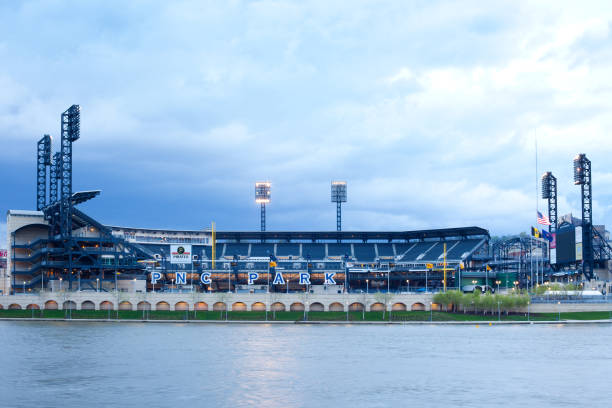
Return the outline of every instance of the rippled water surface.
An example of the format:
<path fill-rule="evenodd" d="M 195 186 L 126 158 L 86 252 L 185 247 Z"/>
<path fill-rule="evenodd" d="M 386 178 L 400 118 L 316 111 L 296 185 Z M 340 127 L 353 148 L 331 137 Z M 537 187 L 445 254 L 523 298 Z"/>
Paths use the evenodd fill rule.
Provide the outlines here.
<path fill-rule="evenodd" d="M 554 325 L 506 326 L 266 325 L 13 322 L 0 322 L 0 371 L 0 407 L 186 407 L 199 406 L 222 407 L 258 406 L 265 407 L 360 407 L 519 406 L 530 407 L 611 406 L 610 389 L 612 378 L 612 325 L 558 326 Z"/>

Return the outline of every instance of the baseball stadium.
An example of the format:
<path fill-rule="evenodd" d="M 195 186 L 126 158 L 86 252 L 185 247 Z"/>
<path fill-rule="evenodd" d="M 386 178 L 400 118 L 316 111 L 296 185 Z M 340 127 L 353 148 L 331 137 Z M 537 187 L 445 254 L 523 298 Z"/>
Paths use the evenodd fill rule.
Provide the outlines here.
<path fill-rule="evenodd" d="M 590 280 L 608 273 L 608 261 L 612 252 L 605 236 L 605 227 L 593 227 L 590 206 L 590 164 L 584 155 L 577 158 L 578 164 L 589 173 L 576 176 L 583 189 L 583 217 L 580 223 L 557 222 L 556 179 L 548 172 L 543 178 L 543 196 L 549 203 L 549 231 L 556 240 L 554 244 L 534 235 L 492 242 L 488 230 L 475 226 L 454 226 L 450 228 L 409 231 L 342 231 L 342 204 L 347 202 L 347 182 L 331 181 L 331 202 L 335 204 L 337 217 L 335 231 L 266 231 L 266 205 L 271 202 L 271 182 L 255 182 L 255 203 L 260 206 L 260 231 L 216 231 L 214 224 L 204 229 L 174 230 L 109 225 L 80 211 L 79 205 L 100 195 L 100 191 L 76 191 L 73 187 L 73 146 L 80 138 L 80 106 L 74 105 L 61 114 L 61 150 L 53 153 L 51 136 L 45 134 L 36 144 L 36 210 L 9 210 L 7 216 L 7 260 L 1 288 L 4 295 L 39 294 L 42 300 L 38 303 L 20 302 L 0 306 L 8 308 L 58 308 L 99 309 L 123 307 L 132 310 L 155 307 L 159 310 L 208 309 L 254 310 L 258 307 L 270 308 L 269 296 L 283 294 L 294 300 L 306 294 L 319 298 L 329 296 L 330 300 L 310 303 L 321 310 L 372 308 L 381 303 L 373 298 L 374 294 L 424 295 L 384 306 L 390 310 L 425 310 L 434 306 L 425 295 L 452 288 L 465 291 L 522 288 L 553 281 Z M 231 302 L 189 302 L 185 296 L 204 297 L 231 293 Z M 303 310 L 304 302 L 275 302 L 279 310 Z M 338 302 L 342 295 L 369 297 L 369 302 Z M 58 296 L 67 293 L 77 295 L 81 303 L 70 300 L 68 306 Z M 138 296 L 154 295 L 157 302 L 137 302 Z M 131 298 L 120 303 L 119 294 Z M 588 206 L 585 219 L 585 193 Z"/>

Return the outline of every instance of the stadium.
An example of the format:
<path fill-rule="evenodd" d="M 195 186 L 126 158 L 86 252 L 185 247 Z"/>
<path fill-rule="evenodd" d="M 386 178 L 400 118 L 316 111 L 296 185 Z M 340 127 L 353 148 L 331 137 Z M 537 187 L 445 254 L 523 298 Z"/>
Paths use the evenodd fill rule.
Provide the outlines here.
<path fill-rule="evenodd" d="M 582 272 L 587 279 L 593 277 L 593 266 L 601 274 L 606 272 L 611 251 L 606 239 L 594 227 L 590 233 L 584 222 L 578 235 L 574 226 L 561 224 L 555 249 L 542 239 L 518 238 L 492 243 L 488 230 L 475 226 L 409 231 L 343 231 L 341 227 L 341 205 L 347 201 L 347 182 L 332 181 L 330 201 L 336 204 L 337 220 L 336 231 L 266 231 L 266 206 L 271 200 L 270 182 L 255 182 L 255 202 L 261 206 L 261 231 L 216 231 L 213 227 L 200 230 L 169 230 L 106 225 L 79 210 L 79 205 L 100 195 L 100 191 L 72 191 L 73 145 L 80 137 L 80 106 L 73 105 L 61 115 L 61 151 L 51 152 L 51 136 L 45 135 L 37 144 L 36 171 L 36 210 L 9 210 L 7 216 L 8 251 L 6 271 L 3 280 L 3 294 L 56 293 L 154 293 L 158 295 L 231 293 L 257 296 L 261 294 L 310 294 L 317 295 L 430 293 L 449 288 L 465 290 L 490 290 L 527 287 L 557 278 L 567 279 Z M 551 188 L 545 191 L 556 234 L 556 179 L 553 199 Z M 585 256 L 568 250 L 578 243 L 568 239 L 580 236 Z M 586 272 L 578 270 L 586 264 L 592 268 Z M 586 244 L 594 231 L 596 240 Z"/>

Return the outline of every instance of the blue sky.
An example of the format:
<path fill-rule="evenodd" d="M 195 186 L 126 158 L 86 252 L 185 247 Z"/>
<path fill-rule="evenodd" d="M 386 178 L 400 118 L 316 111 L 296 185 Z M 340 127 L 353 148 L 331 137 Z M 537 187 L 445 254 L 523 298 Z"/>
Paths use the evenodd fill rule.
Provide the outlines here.
<path fill-rule="evenodd" d="M 535 222 L 535 134 L 539 144 L 539 173 L 551 169 L 559 178 L 559 213 L 579 212 L 580 196 L 572 181 L 572 158 L 582 151 L 594 161 L 594 222 L 612 224 L 612 142 L 612 80 L 612 6 L 607 2 L 566 2 L 328 1 L 128 2 L 8 1 L 0 3 L 0 170 L 3 185 L 0 210 L 35 208 L 35 143 L 46 132 L 54 136 L 57 149 L 60 113 L 75 102 L 82 107 L 81 138 L 74 146 L 74 190 L 102 189 L 102 195 L 82 208 L 106 224 L 145 227 L 201 229 L 215 221 L 222 230 L 259 229 L 259 211 L 253 200 L 255 180 L 271 180 L 273 198 L 268 210 L 268 230 L 334 230 L 335 208 L 329 201 L 331 179 L 347 180 L 349 201 L 343 209 L 344 229 L 397 230 L 475 225 L 487 228 L 495 235 L 524 232 Z"/>

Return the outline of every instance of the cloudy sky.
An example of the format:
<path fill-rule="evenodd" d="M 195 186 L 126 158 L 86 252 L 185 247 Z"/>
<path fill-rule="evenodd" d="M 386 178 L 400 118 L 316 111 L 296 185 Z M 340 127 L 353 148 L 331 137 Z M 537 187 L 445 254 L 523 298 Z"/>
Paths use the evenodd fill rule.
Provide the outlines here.
<path fill-rule="evenodd" d="M 579 189 L 572 184 L 572 158 L 580 151 L 592 158 L 596 223 L 612 224 L 612 113 L 612 7 L 609 2 L 569 2 L 323 1 L 131 2 L 5 1 L 0 3 L 0 166 L 1 181 L 0 211 L 35 208 L 35 143 L 44 133 L 52 134 L 57 149 L 61 112 L 74 103 L 81 105 L 81 139 L 74 144 L 74 190 L 101 189 L 103 195 L 81 208 L 104 223 L 125 226 L 200 229 L 215 221 L 222 230 L 259 229 L 259 211 L 253 200 L 255 180 L 271 180 L 273 200 L 268 209 L 268 230 L 335 230 L 335 208 L 329 201 L 331 179 L 347 180 L 349 199 L 342 212 L 345 230 L 398 230 L 475 225 L 488 228 L 494 236 L 525 231 L 535 222 L 536 193 L 535 136 L 539 147 L 538 174 L 550 169 L 559 178 L 560 214 L 580 211 Z"/>

